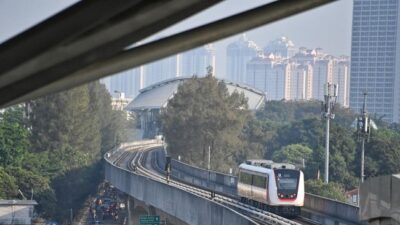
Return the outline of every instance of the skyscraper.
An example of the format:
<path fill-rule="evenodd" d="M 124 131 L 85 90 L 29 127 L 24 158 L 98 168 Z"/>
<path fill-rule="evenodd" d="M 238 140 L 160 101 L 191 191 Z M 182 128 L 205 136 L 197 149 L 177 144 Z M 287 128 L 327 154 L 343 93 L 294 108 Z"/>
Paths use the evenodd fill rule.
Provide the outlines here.
<path fill-rule="evenodd" d="M 338 86 L 338 93 L 337 102 L 343 106 L 345 107 L 349 107 L 349 102 L 350 74 L 349 61 L 348 57 L 342 57 L 334 61 L 333 74 L 333 83 L 337 84 Z"/>
<path fill-rule="evenodd" d="M 312 66 L 307 64 L 306 65 L 302 65 L 293 63 L 291 63 L 291 69 L 289 81 L 289 99 L 292 100 L 306 100 L 311 99 L 312 93 Z"/>
<path fill-rule="evenodd" d="M 246 83 L 250 86 L 265 92 L 267 100 L 308 100 L 312 99 L 319 100 L 324 100 L 324 85 L 328 82 L 339 83 L 339 90 L 338 103 L 345 107 L 348 107 L 349 73 L 349 58 L 344 56 L 337 58 L 323 52 L 321 48 L 312 49 L 300 48 L 298 52 L 292 57 L 282 57 L 281 54 L 275 55 L 271 53 L 267 56 L 262 55 L 254 58 L 247 63 L 247 79 Z"/>
<path fill-rule="evenodd" d="M 273 54 L 277 56 L 280 56 L 284 58 L 289 58 L 295 55 L 297 51 L 297 50 L 294 45 L 293 42 L 286 37 L 281 37 L 272 41 L 264 48 L 264 52 L 266 55 Z"/>
<path fill-rule="evenodd" d="M 133 98 L 138 94 L 140 89 L 143 88 L 143 79 L 142 72 L 143 68 L 142 67 L 138 67 L 121 72 L 105 78 L 101 79 L 101 83 L 104 83 L 110 94 L 116 97 L 118 94 L 114 92 L 116 91 L 121 92 L 128 98 Z"/>
<path fill-rule="evenodd" d="M 215 50 L 212 44 L 209 44 L 204 46 L 184 52 L 180 54 L 180 76 L 191 76 L 195 75 L 199 76 L 203 76 L 207 74 L 207 67 L 212 65 L 213 71 L 213 75 L 215 71 Z"/>
<path fill-rule="evenodd" d="M 317 59 L 314 64 L 313 66 L 313 70 L 312 91 L 312 98 L 318 100 L 323 100 L 324 98 L 324 85 L 329 82 L 332 83 L 333 77 L 333 60 L 329 58 L 325 58 L 321 59 Z"/>
<path fill-rule="evenodd" d="M 350 100 L 350 108 L 357 112 L 359 112 L 363 105 L 363 93 L 368 91 L 367 108 L 369 112 L 384 116 L 383 119 L 389 122 L 399 122 L 400 100 L 400 17 L 399 12 L 400 2 L 396 0 L 354 0 L 353 11 L 351 63 Z"/>
<path fill-rule="evenodd" d="M 227 64 L 226 62 L 227 67 L 226 72 L 227 70 L 227 79 L 235 82 L 242 83 L 246 83 L 246 64 L 253 58 L 261 54 L 261 50 L 253 41 L 249 41 L 246 35 L 242 33 L 242 36 L 236 41 L 228 45 L 226 55 L 227 53 Z"/>
<path fill-rule="evenodd" d="M 180 63 L 180 56 L 179 55 L 175 55 L 144 65 L 144 87 L 146 87 L 155 83 L 168 79 L 179 76 L 180 72 L 179 73 Z"/>
<path fill-rule="evenodd" d="M 250 86 L 258 89 L 265 92 L 267 100 L 280 100 L 289 98 L 289 87 L 290 65 L 283 61 L 280 57 L 275 57 L 272 53 L 267 57 L 261 56 L 254 58 L 249 62 L 247 64 L 247 79 L 246 83 Z"/>

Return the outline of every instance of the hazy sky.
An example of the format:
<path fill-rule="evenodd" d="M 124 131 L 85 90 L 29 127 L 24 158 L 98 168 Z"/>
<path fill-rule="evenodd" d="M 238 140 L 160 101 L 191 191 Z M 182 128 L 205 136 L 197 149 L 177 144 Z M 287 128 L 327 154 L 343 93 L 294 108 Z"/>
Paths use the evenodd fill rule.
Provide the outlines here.
<path fill-rule="evenodd" d="M 292 40 L 297 47 L 303 46 L 310 48 L 322 47 L 327 53 L 338 56 L 343 54 L 350 55 L 351 35 L 351 26 L 352 0 L 341 0 L 319 8 L 246 32 L 249 39 L 255 41 L 260 47 L 264 47 L 268 42 L 281 36 L 285 36 Z M 77 1 L 75 0 L 0 0 L 0 43 L 68 6 Z M 253 0 L 227 0 L 180 23 L 156 35 L 168 35 L 209 22 L 270 2 L 271 1 Z M 216 50 L 216 69 L 217 75 L 225 76 L 225 56 L 226 46 L 230 43 L 238 39 L 238 35 L 214 43 Z"/>

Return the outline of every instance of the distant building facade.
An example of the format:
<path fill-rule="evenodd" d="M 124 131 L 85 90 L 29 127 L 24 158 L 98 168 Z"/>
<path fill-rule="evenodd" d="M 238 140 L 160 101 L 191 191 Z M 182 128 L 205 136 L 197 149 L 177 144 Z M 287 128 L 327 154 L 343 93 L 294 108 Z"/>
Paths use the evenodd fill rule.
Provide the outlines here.
<path fill-rule="evenodd" d="M 245 83 L 247 78 L 246 77 L 246 64 L 253 58 L 261 54 L 261 50 L 253 41 L 249 41 L 246 35 L 242 34 L 240 38 L 236 41 L 228 45 L 226 52 L 227 60 L 226 65 L 227 79 L 239 83 Z"/>
<path fill-rule="evenodd" d="M 104 78 L 100 81 L 105 84 L 106 87 L 109 91 L 112 96 L 117 96 L 119 91 L 120 92 L 124 92 L 126 97 L 132 98 L 134 97 L 138 94 L 140 89 L 143 88 L 143 77 L 142 73 L 143 67 L 140 67 L 136 68 L 124 71 L 109 77 Z"/>
<path fill-rule="evenodd" d="M 279 100 L 288 98 L 288 91 L 287 84 L 288 86 L 289 65 L 276 58 L 273 54 L 272 54 L 267 57 L 261 56 L 255 58 L 247 63 L 247 77 L 246 84 L 264 92 L 267 100 Z"/>
<path fill-rule="evenodd" d="M 337 84 L 339 88 L 338 89 L 338 97 L 337 102 L 343 106 L 345 107 L 349 107 L 350 80 L 350 62 L 348 57 L 343 56 L 338 59 L 334 61 L 333 72 L 333 83 Z"/>
<path fill-rule="evenodd" d="M 179 76 L 180 60 L 180 56 L 178 55 L 174 55 L 151 63 L 145 65 L 144 68 L 143 72 L 144 82 L 144 86 L 146 87 L 163 80 L 174 78 Z"/>
<path fill-rule="evenodd" d="M 112 96 L 117 97 L 119 92 L 124 93 L 127 98 L 134 98 L 139 94 L 139 90 L 159 82 L 181 76 L 203 76 L 207 74 L 207 67 L 211 66 L 213 69 L 213 74 L 215 74 L 216 61 L 215 58 L 215 50 L 212 44 L 209 44 L 204 46 L 162 59 L 145 65 L 118 73 L 112 76 L 101 79 L 101 83 L 105 84 L 106 87 Z"/>
<path fill-rule="evenodd" d="M 313 99 L 322 100 L 324 99 L 324 84 L 329 83 L 327 82 L 332 83 L 333 73 L 333 60 L 330 58 L 327 58 L 323 59 L 319 59 L 314 62 L 313 67 L 312 91 L 312 97 Z"/>
<path fill-rule="evenodd" d="M 264 51 L 265 55 L 274 54 L 275 56 L 279 56 L 284 58 L 288 58 L 292 57 L 296 54 L 297 50 L 295 47 L 293 42 L 286 37 L 281 37 L 277 39 L 270 42 L 264 49 Z"/>
<path fill-rule="evenodd" d="M 292 57 L 283 57 L 280 55 L 275 55 L 271 53 L 267 56 L 258 56 L 247 63 L 246 78 L 247 76 L 246 84 L 257 89 L 264 91 L 267 100 L 308 100 L 312 99 L 319 100 L 324 100 L 324 92 L 323 88 L 325 83 L 330 82 L 334 82 L 339 84 L 339 90 L 338 103 L 345 107 L 348 107 L 348 95 L 350 74 L 349 73 L 349 61 L 348 57 L 343 57 L 337 58 L 326 54 L 320 48 L 312 50 L 304 48 L 300 48 L 298 52 Z"/>
<path fill-rule="evenodd" d="M 118 95 L 118 97 L 112 97 L 111 102 L 111 104 L 112 110 L 121 111 L 123 111 L 125 114 L 127 120 L 129 120 L 133 119 L 132 114 L 124 108 L 134 99 L 130 98 L 127 98 L 123 92 L 119 92 Z"/>
<path fill-rule="evenodd" d="M 313 89 L 311 88 L 312 82 L 312 73 L 313 73 L 311 65 L 304 65 L 292 63 L 291 65 L 291 69 L 289 78 L 290 82 L 288 86 L 289 86 L 289 99 L 292 100 L 306 100 L 311 99 L 312 94 L 311 90 Z"/>
<path fill-rule="evenodd" d="M 200 77 L 207 74 L 207 67 L 211 66 L 213 69 L 212 73 L 215 74 L 216 61 L 215 60 L 215 50 L 212 44 L 209 44 L 204 46 L 184 52 L 180 54 L 180 64 L 177 66 L 180 66 L 180 71 L 178 72 L 179 76 L 191 76 L 195 75 Z"/>
<path fill-rule="evenodd" d="M 368 91 L 367 106 L 367 110 L 380 116 L 384 116 L 383 119 L 389 122 L 400 122 L 400 28 L 400 16 L 399 14 L 400 2 L 396 0 L 354 0 L 353 9 L 351 61 L 350 104 L 350 108 L 358 113 L 363 106 L 363 93 Z"/>

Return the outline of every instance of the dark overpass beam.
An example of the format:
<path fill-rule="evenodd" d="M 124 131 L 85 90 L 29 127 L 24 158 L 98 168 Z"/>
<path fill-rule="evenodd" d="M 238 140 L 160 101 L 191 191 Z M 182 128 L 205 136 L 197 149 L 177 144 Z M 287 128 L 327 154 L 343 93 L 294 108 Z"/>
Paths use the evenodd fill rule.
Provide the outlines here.
<path fill-rule="evenodd" d="M 0 96 L 0 101 L 15 98 L 28 93 L 42 86 L 63 78 L 68 75 L 97 61 L 103 60 L 121 52 L 128 46 L 153 34 L 202 10 L 220 1 L 221 0 L 154 0 L 150 1 L 142 0 L 123 0 L 115 1 L 102 0 L 98 1 L 83 1 L 65 10 L 46 21 L 41 23 L 10 40 L 0 46 L 0 58 L 5 62 L 0 65 L 0 92 L 6 96 Z M 86 22 L 85 17 L 89 17 L 89 22 Z"/>
<path fill-rule="evenodd" d="M 0 89 L 0 105 L 10 105 L 47 94 L 66 89 L 88 82 L 131 68 L 162 58 L 212 42 L 232 35 L 247 30 L 294 15 L 333 1 L 334 0 L 280 0 L 257 8 L 196 28 L 144 45 L 125 51 L 108 59 L 98 61 L 73 73 L 65 74 L 61 73 L 65 69 L 62 65 L 44 73 L 23 80 L 11 86 Z"/>
<path fill-rule="evenodd" d="M 97 26 L 136 4 L 141 1 L 122 0 L 118 1 L 97 0 L 99 1 L 81 1 L 50 18 L 21 33 L 4 43 L 0 45 L 0 74 L 0 87 L 7 85 L 18 78 L 11 76 L 5 76 L 4 73 L 12 69 L 23 66 L 24 62 L 31 61 L 35 62 L 36 56 L 48 54 L 54 48 L 61 45 L 69 40 L 73 39 L 85 32 Z M 37 65 L 37 68 L 41 68 L 44 65 Z M 58 56 L 61 58 L 64 56 Z"/>

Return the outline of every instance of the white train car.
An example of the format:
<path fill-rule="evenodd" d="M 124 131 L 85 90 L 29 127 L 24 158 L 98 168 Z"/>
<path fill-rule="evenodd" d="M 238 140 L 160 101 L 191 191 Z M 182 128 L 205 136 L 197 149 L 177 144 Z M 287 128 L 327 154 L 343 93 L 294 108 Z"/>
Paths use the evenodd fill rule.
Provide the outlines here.
<path fill-rule="evenodd" d="M 275 163 L 269 160 L 249 160 L 239 166 L 239 177 L 237 189 L 242 201 L 248 204 L 254 205 L 256 207 L 289 217 L 294 217 L 300 214 L 301 208 L 304 204 L 304 176 L 303 172 L 295 168 L 295 166 L 291 164 L 281 163 Z"/>

